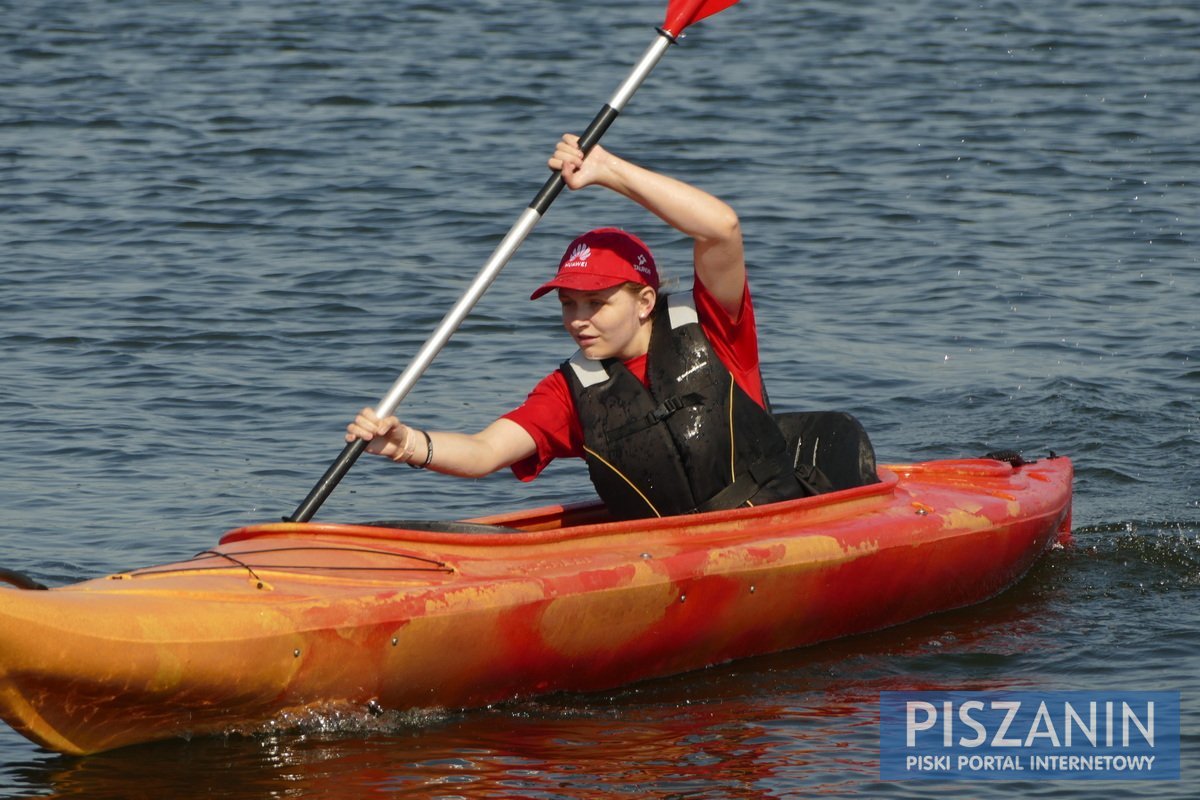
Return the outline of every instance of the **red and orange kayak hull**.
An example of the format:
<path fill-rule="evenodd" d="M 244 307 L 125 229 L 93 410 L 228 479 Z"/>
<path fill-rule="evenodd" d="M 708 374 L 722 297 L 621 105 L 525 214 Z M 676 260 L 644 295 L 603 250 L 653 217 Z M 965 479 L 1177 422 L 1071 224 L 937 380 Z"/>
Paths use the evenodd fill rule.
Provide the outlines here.
<path fill-rule="evenodd" d="M 990 460 L 936 462 L 880 469 L 882 483 L 764 507 L 661 519 L 604 523 L 596 507 L 551 507 L 472 520 L 516 532 L 447 533 L 335 524 L 279 523 L 240 528 L 224 536 L 216 547 L 187 561 L 136 570 L 46 591 L 0 589 L 0 717 L 30 739 L 58 752 L 85 754 L 151 740 L 243 730 L 292 712 L 335 707 L 401 709 L 470 707 L 544 692 L 596 690 L 878 629 L 985 600 L 1014 583 L 1070 526 L 1072 466 L 1064 457 L 1018 467 Z"/>

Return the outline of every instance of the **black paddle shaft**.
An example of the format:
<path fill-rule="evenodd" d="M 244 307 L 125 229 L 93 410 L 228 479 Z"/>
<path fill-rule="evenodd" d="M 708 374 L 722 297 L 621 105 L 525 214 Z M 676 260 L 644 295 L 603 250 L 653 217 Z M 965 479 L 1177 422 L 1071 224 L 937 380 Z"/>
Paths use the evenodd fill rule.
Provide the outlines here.
<path fill-rule="evenodd" d="M 285 522 L 308 522 L 317 510 L 330 495 L 366 448 L 367 442 L 362 439 L 356 439 L 345 445 L 338 457 L 325 472 L 321 478 L 290 517 L 284 517 Z"/>
<path fill-rule="evenodd" d="M 579 139 L 578 146 L 586 154 L 591 151 L 618 116 L 620 112 L 606 103 L 601 110 L 592 120 Z M 545 183 L 528 207 L 543 216 L 565 186 L 565 181 L 560 172 L 556 172 Z"/>

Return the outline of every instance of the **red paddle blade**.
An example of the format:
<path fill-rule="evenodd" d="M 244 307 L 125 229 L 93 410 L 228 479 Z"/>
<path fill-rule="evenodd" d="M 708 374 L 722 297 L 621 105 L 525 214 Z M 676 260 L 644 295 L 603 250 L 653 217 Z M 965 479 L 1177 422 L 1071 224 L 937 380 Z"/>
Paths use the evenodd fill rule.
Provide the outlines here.
<path fill-rule="evenodd" d="M 662 29 L 673 36 L 681 34 L 686 27 L 704 18 L 718 13 L 735 4 L 739 0 L 670 0 Z"/>

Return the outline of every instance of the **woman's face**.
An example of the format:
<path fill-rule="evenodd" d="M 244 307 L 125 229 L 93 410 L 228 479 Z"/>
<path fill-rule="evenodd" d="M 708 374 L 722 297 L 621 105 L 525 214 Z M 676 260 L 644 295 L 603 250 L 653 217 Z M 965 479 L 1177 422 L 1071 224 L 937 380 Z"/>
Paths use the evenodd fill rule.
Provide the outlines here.
<path fill-rule="evenodd" d="M 573 338 L 585 357 L 595 360 L 614 358 L 625 360 L 647 353 L 649 344 L 649 315 L 653 309 L 656 296 L 654 289 L 645 286 L 633 291 L 622 284 L 607 289 L 591 291 L 560 289 L 558 293 L 564 327 Z"/>

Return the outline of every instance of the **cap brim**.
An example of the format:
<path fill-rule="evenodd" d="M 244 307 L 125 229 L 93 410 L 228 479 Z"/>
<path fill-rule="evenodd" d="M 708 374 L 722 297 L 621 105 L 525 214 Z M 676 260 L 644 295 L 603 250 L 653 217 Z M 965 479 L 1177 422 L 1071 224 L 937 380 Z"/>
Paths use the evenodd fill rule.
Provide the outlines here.
<path fill-rule="evenodd" d="M 553 290 L 562 289 L 585 291 L 597 291 L 628 283 L 630 278 L 623 276 L 611 276 L 591 274 L 569 274 L 559 275 L 541 286 L 531 294 L 530 299 L 537 299 Z"/>

